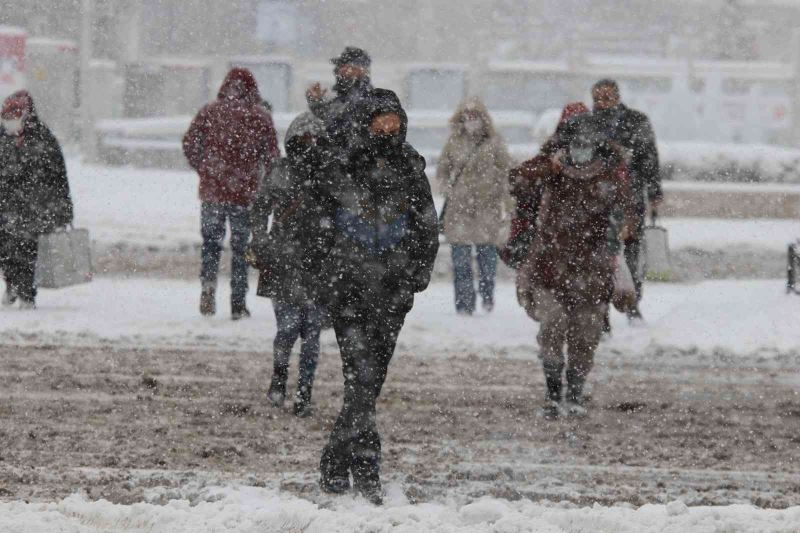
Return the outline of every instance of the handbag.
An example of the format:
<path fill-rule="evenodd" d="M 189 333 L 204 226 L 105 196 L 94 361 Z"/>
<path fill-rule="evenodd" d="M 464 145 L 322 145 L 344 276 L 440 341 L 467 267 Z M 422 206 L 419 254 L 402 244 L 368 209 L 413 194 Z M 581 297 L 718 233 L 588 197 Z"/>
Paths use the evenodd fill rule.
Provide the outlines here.
<path fill-rule="evenodd" d="M 612 303 L 619 312 L 626 313 L 636 308 L 637 302 L 637 298 L 632 275 L 626 262 L 623 251 L 621 251 L 615 258 L 615 268 L 613 278 L 614 287 L 612 297 Z"/>
<path fill-rule="evenodd" d="M 669 280 L 672 275 L 669 253 L 668 238 L 668 233 L 666 229 L 656 224 L 656 217 L 653 216 L 651 225 L 647 226 L 644 230 L 644 274 L 647 279 L 654 280 Z"/>
<path fill-rule="evenodd" d="M 38 242 L 38 256 L 35 273 L 37 287 L 48 289 L 57 289 L 90 282 L 93 277 L 89 232 L 85 229 L 76 229 L 71 227 L 64 230 L 40 235 Z"/>

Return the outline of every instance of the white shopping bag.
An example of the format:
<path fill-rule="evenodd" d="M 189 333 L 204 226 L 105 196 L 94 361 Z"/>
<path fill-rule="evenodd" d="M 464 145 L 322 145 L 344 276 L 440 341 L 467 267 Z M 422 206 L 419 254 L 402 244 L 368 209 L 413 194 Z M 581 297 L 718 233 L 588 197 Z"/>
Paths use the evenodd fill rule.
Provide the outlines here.
<path fill-rule="evenodd" d="M 624 253 L 622 250 L 617 256 L 615 260 L 614 283 L 614 289 L 612 298 L 612 302 L 615 308 L 622 313 L 626 313 L 636 308 L 637 300 L 633 278 L 624 257 Z"/>
<path fill-rule="evenodd" d="M 36 283 L 39 288 L 45 288 L 56 289 L 89 282 L 92 280 L 92 266 L 89 233 L 87 229 L 70 229 L 42 235 L 39 239 L 39 249 L 36 270 Z"/>
<path fill-rule="evenodd" d="M 655 218 L 652 225 L 646 227 L 644 231 L 644 274 L 646 279 L 655 280 L 669 280 L 672 275 L 669 253 L 668 234 L 665 228 L 655 225 Z"/>

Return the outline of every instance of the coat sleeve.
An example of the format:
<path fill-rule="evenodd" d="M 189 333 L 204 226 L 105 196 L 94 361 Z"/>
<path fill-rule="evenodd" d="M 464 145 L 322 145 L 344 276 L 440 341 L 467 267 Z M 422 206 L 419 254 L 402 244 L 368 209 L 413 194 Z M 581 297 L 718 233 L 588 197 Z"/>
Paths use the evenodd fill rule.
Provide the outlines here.
<path fill-rule="evenodd" d="M 194 118 L 183 138 L 182 143 L 183 152 L 191 167 L 195 170 L 199 170 L 204 155 L 205 147 L 205 142 L 208 131 L 208 116 L 206 108 L 203 108 Z"/>
<path fill-rule="evenodd" d="M 633 157 L 632 164 L 643 183 L 649 201 L 660 201 L 663 197 L 659 164 L 659 156 L 654 131 L 650 122 L 646 116 L 640 115 L 632 132 Z"/>
<path fill-rule="evenodd" d="M 416 267 L 413 276 L 413 284 L 414 292 L 421 292 L 426 289 L 430 281 L 433 268 L 439 245 L 438 232 L 438 220 L 429 183 L 424 171 L 425 165 L 424 157 L 417 155 L 413 163 L 415 176 L 415 189 L 411 195 L 411 204 L 414 222 L 413 229 L 415 234 L 413 239 L 414 247 L 412 251 L 412 259 Z"/>
<path fill-rule="evenodd" d="M 509 218 L 514 210 L 514 199 L 511 193 L 508 178 L 510 170 L 513 165 L 513 160 L 504 141 L 498 138 L 495 153 L 495 185 L 501 197 L 506 217 Z"/>
<path fill-rule="evenodd" d="M 277 160 L 280 156 L 280 150 L 278 144 L 277 133 L 272 119 L 270 115 L 264 112 L 264 124 L 263 128 L 264 134 L 264 158 L 268 165 L 267 171 L 273 161 Z"/>
<path fill-rule="evenodd" d="M 54 176 L 54 191 L 57 204 L 55 207 L 54 220 L 56 227 L 62 227 L 73 223 L 74 219 L 74 206 L 72 201 L 65 162 L 62 150 L 57 140 L 53 136 L 50 151 L 50 159 Z"/>
<path fill-rule="evenodd" d="M 436 174 L 436 180 L 439 185 L 442 194 L 446 194 L 449 184 L 451 168 L 450 145 L 448 141 L 443 148 L 437 163 Z"/>

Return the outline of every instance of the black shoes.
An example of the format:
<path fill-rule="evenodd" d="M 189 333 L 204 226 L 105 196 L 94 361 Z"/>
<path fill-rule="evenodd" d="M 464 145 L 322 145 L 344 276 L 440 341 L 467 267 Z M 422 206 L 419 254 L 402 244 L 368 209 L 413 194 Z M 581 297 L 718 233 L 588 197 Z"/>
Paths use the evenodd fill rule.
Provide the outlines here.
<path fill-rule="evenodd" d="M 202 316 L 213 316 L 216 312 L 216 286 L 203 284 L 200 301 L 200 312 Z"/>
<path fill-rule="evenodd" d="M 233 303 L 231 317 L 233 321 L 236 321 L 252 317 L 251 314 L 244 303 Z"/>
<path fill-rule="evenodd" d="M 286 386 L 288 369 L 278 369 L 274 370 L 270 386 L 267 395 L 268 401 L 275 407 L 282 407 L 284 403 L 286 395 Z"/>

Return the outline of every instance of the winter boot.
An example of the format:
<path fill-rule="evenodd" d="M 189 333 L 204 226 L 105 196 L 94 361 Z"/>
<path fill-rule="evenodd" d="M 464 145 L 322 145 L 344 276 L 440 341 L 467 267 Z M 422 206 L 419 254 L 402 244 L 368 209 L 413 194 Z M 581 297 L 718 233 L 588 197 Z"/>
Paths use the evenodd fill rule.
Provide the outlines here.
<path fill-rule="evenodd" d="M 312 412 L 311 403 L 311 387 L 303 384 L 298 384 L 298 389 L 296 393 L 293 408 L 294 415 L 300 418 L 305 418 L 311 416 Z"/>
<path fill-rule="evenodd" d="M 200 312 L 202 316 L 213 316 L 216 312 L 216 285 L 208 283 L 203 283 L 200 301 Z"/>
<path fill-rule="evenodd" d="M 641 323 L 644 320 L 640 310 L 637 303 L 637 305 L 631 309 L 627 313 L 627 317 L 630 323 L 635 324 Z"/>
<path fill-rule="evenodd" d="M 565 407 L 568 414 L 572 416 L 579 417 L 586 416 L 587 412 L 585 405 L 585 400 L 583 394 L 583 389 L 585 381 L 585 373 L 572 369 L 568 369 L 566 373 L 567 383 L 567 391 L 565 399 Z"/>
<path fill-rule="evenodd" d="M 603 321 L 602 330 L 602 335 L 605 337 L 610 337 L 612 332 L 611 324 L 610 319 L 610 308 L 606 310 Z"/>
<path fill-rule="evenodd" d="M 17 294 L 15 289 L 10 286 L 8 286 L 3 296 L 2 301 L 2 307 L 8 307 L 13 306 L 17 299 Z"/>
<path fill-rule="evenodd" d="M 547 389 L 545 403 L 542 409 L 542 414 L 545 419 L 550 420 L 558 418 L 560 410 L 560 405 L 563 385 L 562 376 L 563 365 L 552 365 L 544 364 L 544 371 Z"/>
<path fill-rule="evenodd" d="M 34 300 L 21 300 L 20 303 L 20 309 L 23 310 L 31 311 L 36 309 L 36 305 Z"/>
<path fill-rule="evenodd" d="M 357 460 L 352 470 L 355 491 L 372 504 L 378 506 L 383 504 L 383 492 L 379 477 L 379 466 L 377 462 L 370 460 Z"/>
<path fill-rule="evenodd" d="M 244 302 L 232 302 L 231 313 L 231 317 L 233 321 L 237 321 L 243 319 L 250 318 L 251 314 L 247 308 Z"/>
<path fill-rule="evenodd" d="M 323 492 L 340 495 L 349 491 L 351 487 L 349 476 L 349 469 L 340 459 L 336 457 L 328 445 L 323 451 L 320 466 L 321 475 L 320 480 L 320 487 Z"/>
<path fill-rule="evenodd" d="M 273 374 L 270 386 L 267 395 L 268 401 L 275 407 L 282 407 L 284 403 L 286 395 L 286 386 L 288 374 L 288 368 L 284 367 L 275 368 Z"/>

